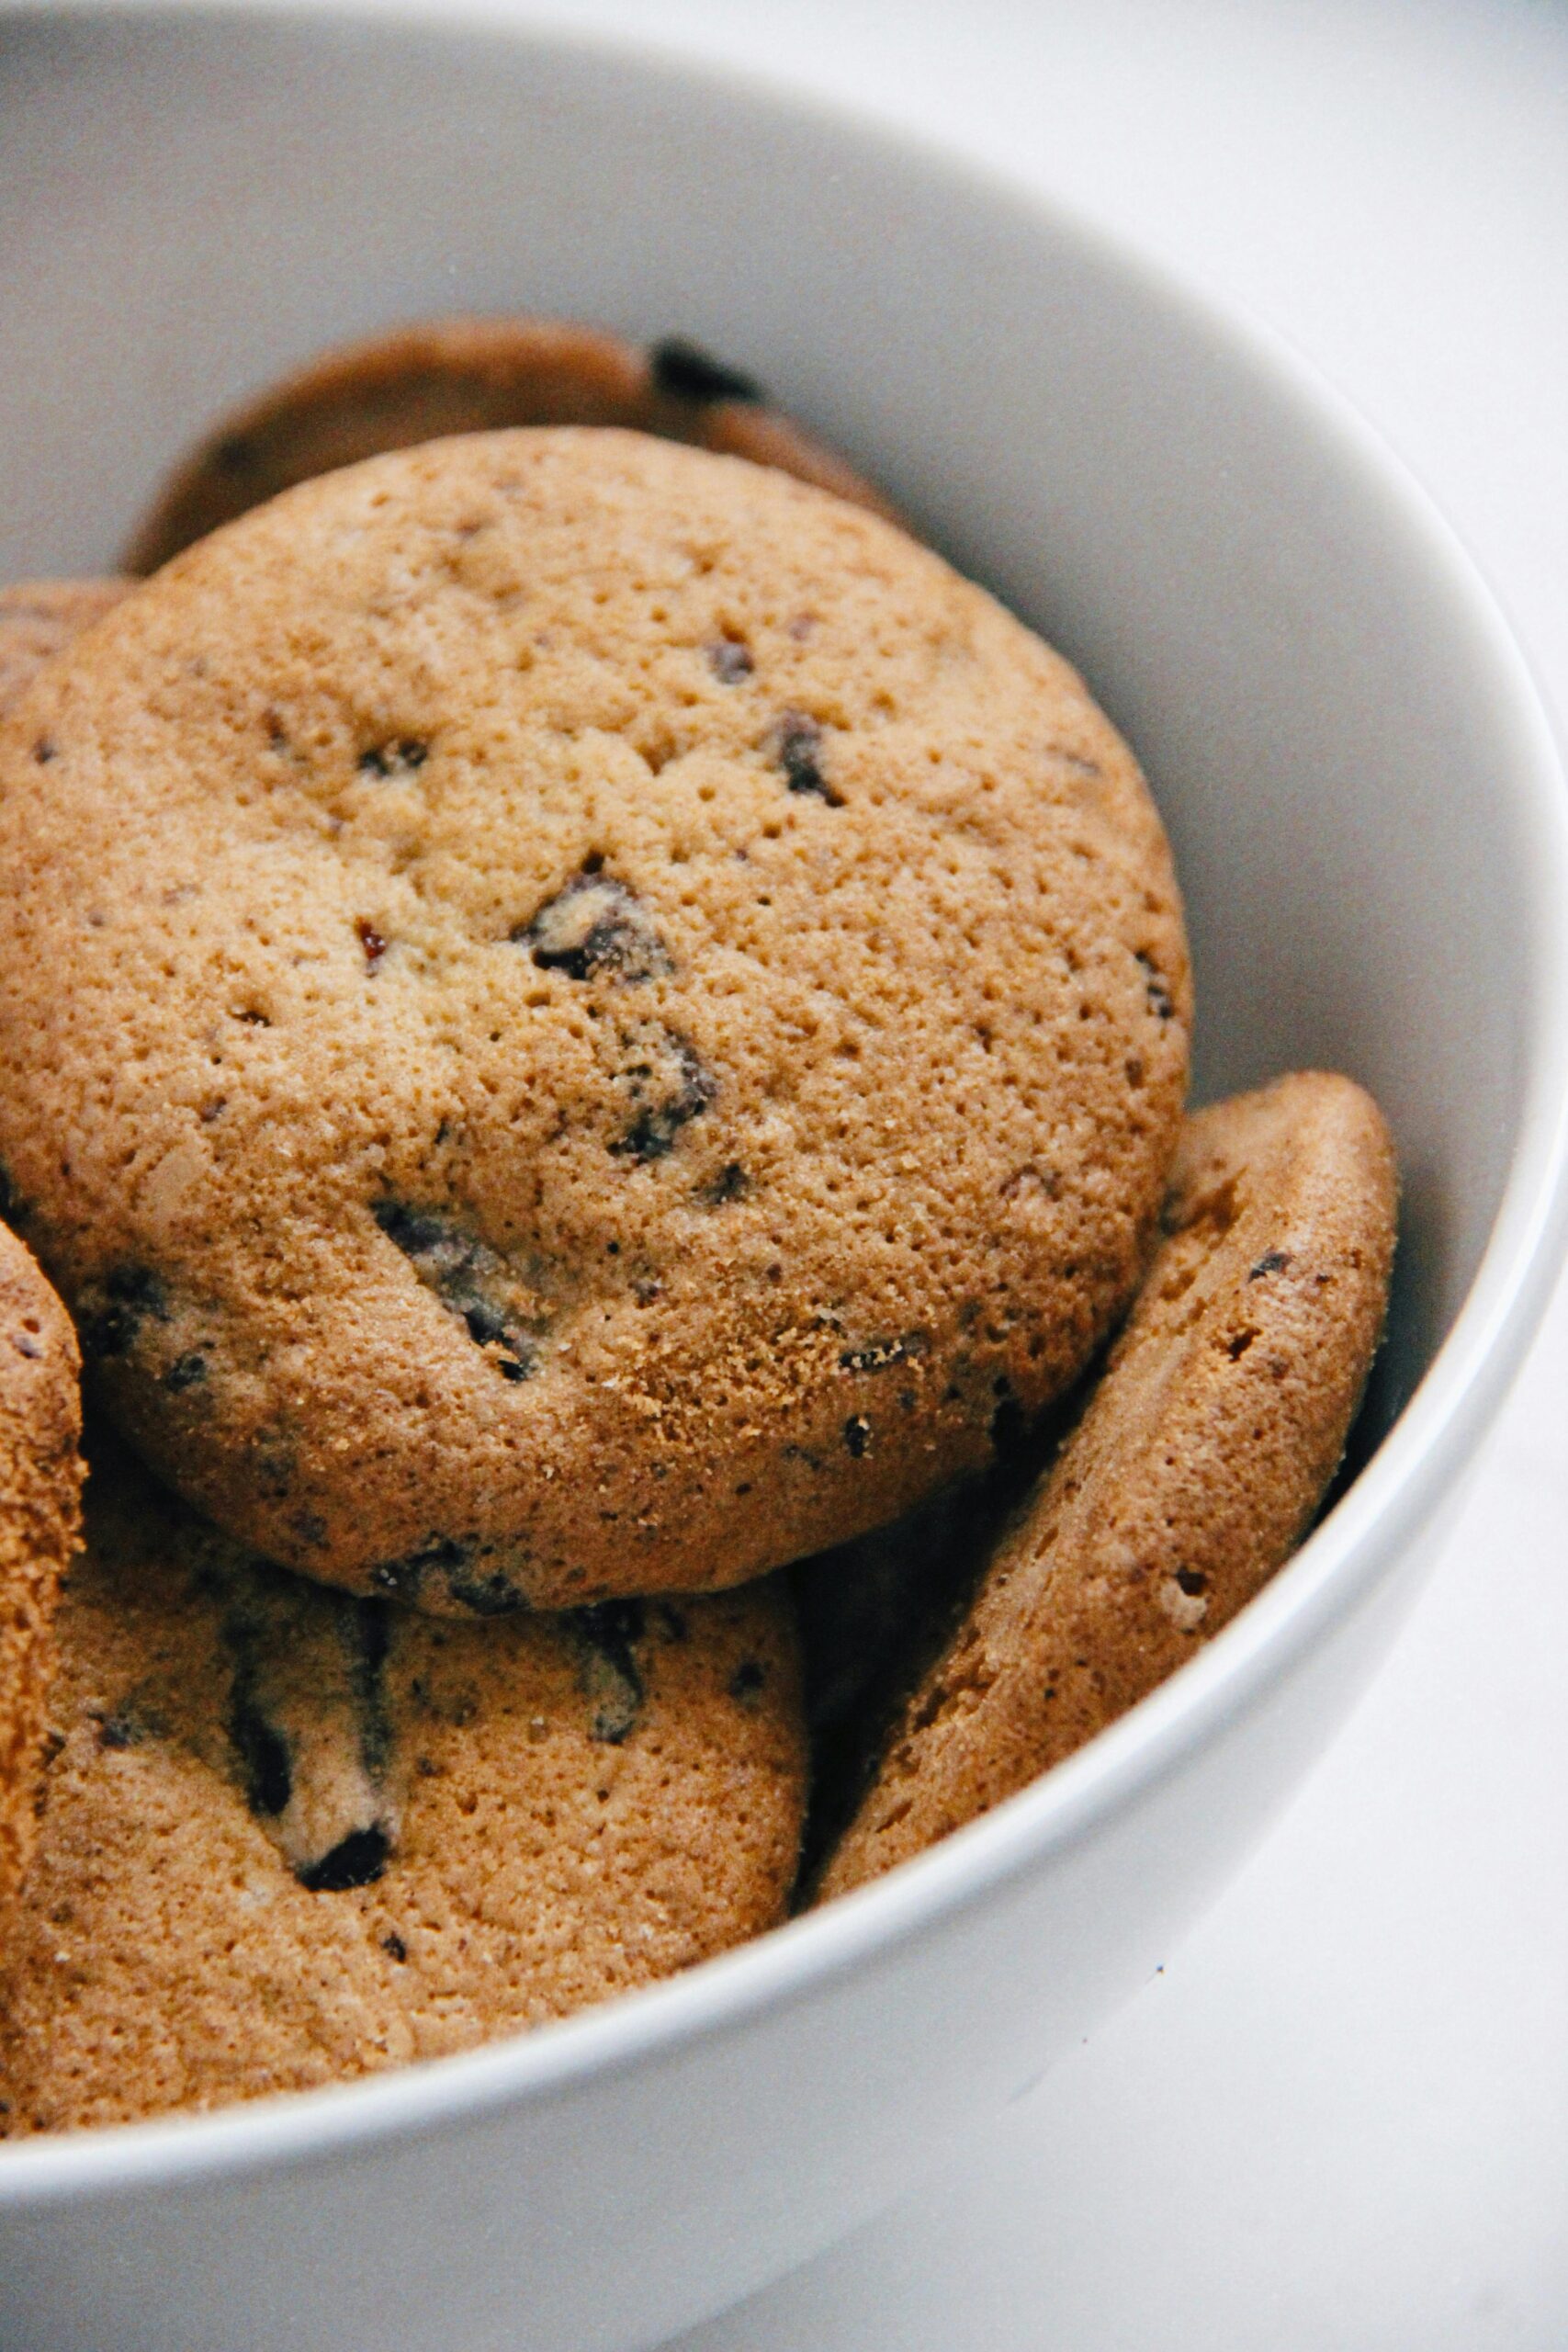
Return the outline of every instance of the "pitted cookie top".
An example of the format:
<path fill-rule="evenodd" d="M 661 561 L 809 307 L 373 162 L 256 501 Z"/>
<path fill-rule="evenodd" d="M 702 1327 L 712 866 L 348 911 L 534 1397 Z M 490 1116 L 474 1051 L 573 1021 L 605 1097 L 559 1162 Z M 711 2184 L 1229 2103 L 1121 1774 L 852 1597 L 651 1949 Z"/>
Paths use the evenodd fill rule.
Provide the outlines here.
<path fill-rule="evenodd" d="M 991 1453 L 994 1426 L 1034 1414 L 1073 1380 L 1128 1298 L 1160 1198 L 1185 1091 L 1190 991 L 1180 911 L 1163 832 L 1134 760 L 1071 670 L 985 594 L 879 518 L 749 463 L 615 432 L 560 428 L 436 442 L 305 484 L 188 550 L 39 675 L 0 727 L 0 853 L 23 883 L 0 956 L 0 1143 L 110 1408 L 164 1474 L 247 1542 L 329 1581 L 479 1611 L 733 1583 L 878 1523 Z"/>
<path fill-rule="evenodd" d="M 804 1798 L 805 1749 L 791 1609 L 778 1583 L 681 1603 L 626 1601 L 495 1626 L 456 1624 L 321 1589 L 248 1557 L 159 1490 L 122 1452 L 94 1442 L 85 1558 L 71 1573 L 60 1611 L 62 1671 L 50 1710 L 53 1751 L 38 1850 L 0 1969 L 0 2137 L 104 2123 L 331 2082 L 516 2031 L 669 1974 L 778 1923 L 794 1877 Z"/>
<path fill-rule="evenodd" d="M 1198 1113 L 1188 1123 L 1165 1212 L 1163 1238 L 1129 1319 L 1057 1460 L 994 1547 L 957 1626 L 897 1712 L 871 1781 L 823 1875 L 822 1895 L 837 1895 L 907 1859 L 1016 1792 L 1114 1720 L 1235 1616 L 1301 1541 L 1340 1461 L 1382 1326 L 1395 1235 L 1395 1167 L 1389 1134 L 1375 1102 L 1348 1078 L 1303 1072 Z"/>
<path fill-rule="evenodd" d="M 28 1251 L 6 1227 L 0 1225 L 0 1951 L 6 1944 L 8 1906 L 21 1881 L 32 1846 L 45 1744 L 45 1706 L 54 1667 L 53 1623 L 62 1574 L 77 1543 L 82 1468 L 77 1449 L 80 1428 L 79 1354 L 68 1316 Z"/>
<path fill-rule="evenodd" d="M 74 580 L 39 579 L 0 586 L 0 712 L 40 667 L 130 593 L 131 582 L 108 578 Z"/>

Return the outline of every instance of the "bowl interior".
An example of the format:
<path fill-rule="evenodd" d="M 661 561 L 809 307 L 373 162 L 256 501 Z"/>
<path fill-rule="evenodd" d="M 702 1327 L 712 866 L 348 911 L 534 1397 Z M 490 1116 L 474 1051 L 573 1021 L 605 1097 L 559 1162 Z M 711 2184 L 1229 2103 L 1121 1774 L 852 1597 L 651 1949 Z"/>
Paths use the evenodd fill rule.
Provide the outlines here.
<path fill-rule="evenodd" d="M 164 466 L 225 404 L 324 345 L 387 322 L 457 310 L 538 309 L 649 335 L 685 333 L 747 368 L 885 484 L 947 554 L 987 582 L 1079 662 L 1148 771 L 1176 847 L 1197 959 L 1201 1095 L 1312 1064 L 1351 1070 L 1375 1091 L 1395 1127 L 1405 1186 L 1398 1288 L 1366 1435 L 1386 1430 L 1457 1317 L 1484 1251 L 1542 1080 L 1544 860 L 1526 777 L 1542 770 L 1536 718 L 1489 615 L 1383 458 L 1274 354 L 1086 229 L 868 128 L 616 52 L 326 19 L 213 19 L 178 13 L 6 17 L 0 47 L 0 225 L 25 266 L 0 277 L 0 579 L 107 568 Z"/>

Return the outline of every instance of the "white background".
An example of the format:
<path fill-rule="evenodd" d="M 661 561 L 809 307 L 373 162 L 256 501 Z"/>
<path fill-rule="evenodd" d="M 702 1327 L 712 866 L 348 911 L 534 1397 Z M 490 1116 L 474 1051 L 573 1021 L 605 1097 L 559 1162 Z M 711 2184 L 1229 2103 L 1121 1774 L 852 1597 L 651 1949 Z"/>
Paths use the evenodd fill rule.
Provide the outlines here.
<path fill-rule="evenodd" d="M 680 2352 L 1562 2352 L 1568 2335 L 1568 1298 L 1560 1296 L 1439 1573 L 1394 1659 L 1329 1759 L 1224 1903 L 1130 2008 L 895 2213 L 743 2309 L 682 2339 Z M 1105 216 L 1280 327 L 1381 425 L 1448 510 L 1501 595 L 1559 711 L 1568 710 L 1568 0 L 493 0 L 481 11 L 634 33 L 778 76 L 912 124 Z"/>

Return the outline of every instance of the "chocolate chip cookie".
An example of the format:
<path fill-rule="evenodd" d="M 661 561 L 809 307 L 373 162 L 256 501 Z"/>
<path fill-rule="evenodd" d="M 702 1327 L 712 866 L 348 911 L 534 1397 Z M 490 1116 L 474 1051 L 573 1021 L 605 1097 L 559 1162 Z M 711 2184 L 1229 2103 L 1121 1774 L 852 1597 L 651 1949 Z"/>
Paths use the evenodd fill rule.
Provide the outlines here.
<path fill-rule="evenodd" d="M 1180 1126 L 1190 997 L 1180 910 L 1163 832 L 1134 760 L 1072 671 L 990 599 L 884 521 L 773 471 L 632 434 L 558 428 L 430 443 L 300 486 L 186 551 L 38 676 L 0 724 L 0 856 L 23 885 L 0 949 L 0 1145 L 29 1204 L 27 1233 L 71 1305 L 102 1396 L 153 1464 L 241 1539 L 324 1579 L 450 1611 L 729 1585 L 878 1524 L 967 1469 L 1074 1381 L 1131 1296 Z"/>
<path fill-rule="evenodd" d="M 28 581 L 0 588 L 0 713 L 40 666 L 130 593 L 131 582 L 107 579 Z"/>
<path fill-rule="evenodd" d="M 631 1602 L 491 1626 L 458 1625 L 329 1591 L 254 1562 L 164 1496 L 128 1456 L 95 1447 L 87 1505 L 88 1553 L 70 1577 L 59 1616 L 62 1668 L 51 1709 L 55 1747 L 39 1848 L 0 1970 L 0 2130 L 18 2136 L 321 2084 L 467 2048 L 647 1984 L 766 1928 L 781 1918 L 795 1869 L 804 1795 L 804 1739 L 789 1599 L 777 1581 L 694 1602 Z"/>
<path fill-rule="evenodd" d="M 438 320 L 393 330 L 326 354 L 223 420 L 171 478 L 126 553 L 129 572 L 149 573 L 195 539 L 288 487 L 369 457 L 441 437 L 525 425 L 582 424 L 636 429 L 772 466 L 875 511 L 892 513 L 879 493 L 840 458 L 769 405 L 755 380 L 680 337 L 642 347 L 581 324 L 527 317 Z"/>
<path fill-rule="evenodd" d="M 1197 1114 L 1188 1125 L 1165 1214 L 1165 1234 L 1130 1318 L 1071 1438 L 985 1569 L 957 1634 L 901 1709 L 878 1770 L 822 1878 L 825 1899 L 901 1862 L 1022 1787 L 1131 1706 L 1236 1612 L 1301 1540 L 1339 1461 L 1382 1327 L 1394 1237 L 1395 1174 L 1389 1136 L 1372 1101 L 1348 1079 L 1307 1073 Z"/>
<path fill-rule="evenodd" d="M 6 1943 L 9 1907 L 30 1853 L 44 1741 L 46 1702 L 54 1659 L 53 1622 L 61 1575 L 77 1542 L 82 1468 L 77 1450 L 80 1429 L 79 1356 L 66 1313 L 24 1247 L 5 1226 L 0 1226 L 0 1949 Z"/>

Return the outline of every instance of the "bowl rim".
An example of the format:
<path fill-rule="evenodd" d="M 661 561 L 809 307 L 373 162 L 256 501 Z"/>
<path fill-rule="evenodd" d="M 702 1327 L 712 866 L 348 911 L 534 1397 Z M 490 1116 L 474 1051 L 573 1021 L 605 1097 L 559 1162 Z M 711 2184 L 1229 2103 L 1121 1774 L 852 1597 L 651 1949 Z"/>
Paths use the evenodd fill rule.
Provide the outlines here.
<path fill-rule="evenodd" d="M 1201 1750 L 1363 1603 L 1458 1486 L 1535 1336 L 1568 1243 L 1568 790 L 1540 688 L 1477 566 L 1409 469 L 1363 416 L 1283 335 L 1193 273 L 1065 199 L 907 124 L 769 73 L 744 69 L 657 40 L 406 0 L 389 10 L 362 0 L 256 6 L 254 0 L 160 0 L 128 6 L 0 2 L 0 28 L 28 22 L 112 35 L 207 36 L 243 22 L 298 38 L 352 32 L 389 48 L 459 44 L 697 87 L 711 102 L 770 114 L 780 130 L 814 125 L 893 165 L 917 169 L 1025 233 L 1041 230 L 1224 346 L 1382 503 L 1491 673 L 1490 725 L 1509 753 L 1500 764 L 1531 848 L 1517 919 L 1535 986 L 1534 1015 L 1523 1046 L 1519 1120 L 1497 1212 L 1468 1293 L 1427 1371 L 1368 1464 L 1290 1562 L 1242 1613 L 1127 1715 L 1029 1788 L 883 1878 L 673 1978 L 468 2052 L 311 2091 L 277 2094 L 209 2112 L 0 2143 L 0 2214 L 352 2156 L 392 2141 L 431 2137 L 521 2105 L 549 2103 L 756 2018 L 792 2008 L 894 1946 L 910 1946 L 1131 1807 L 1170 1765 Z"/>

